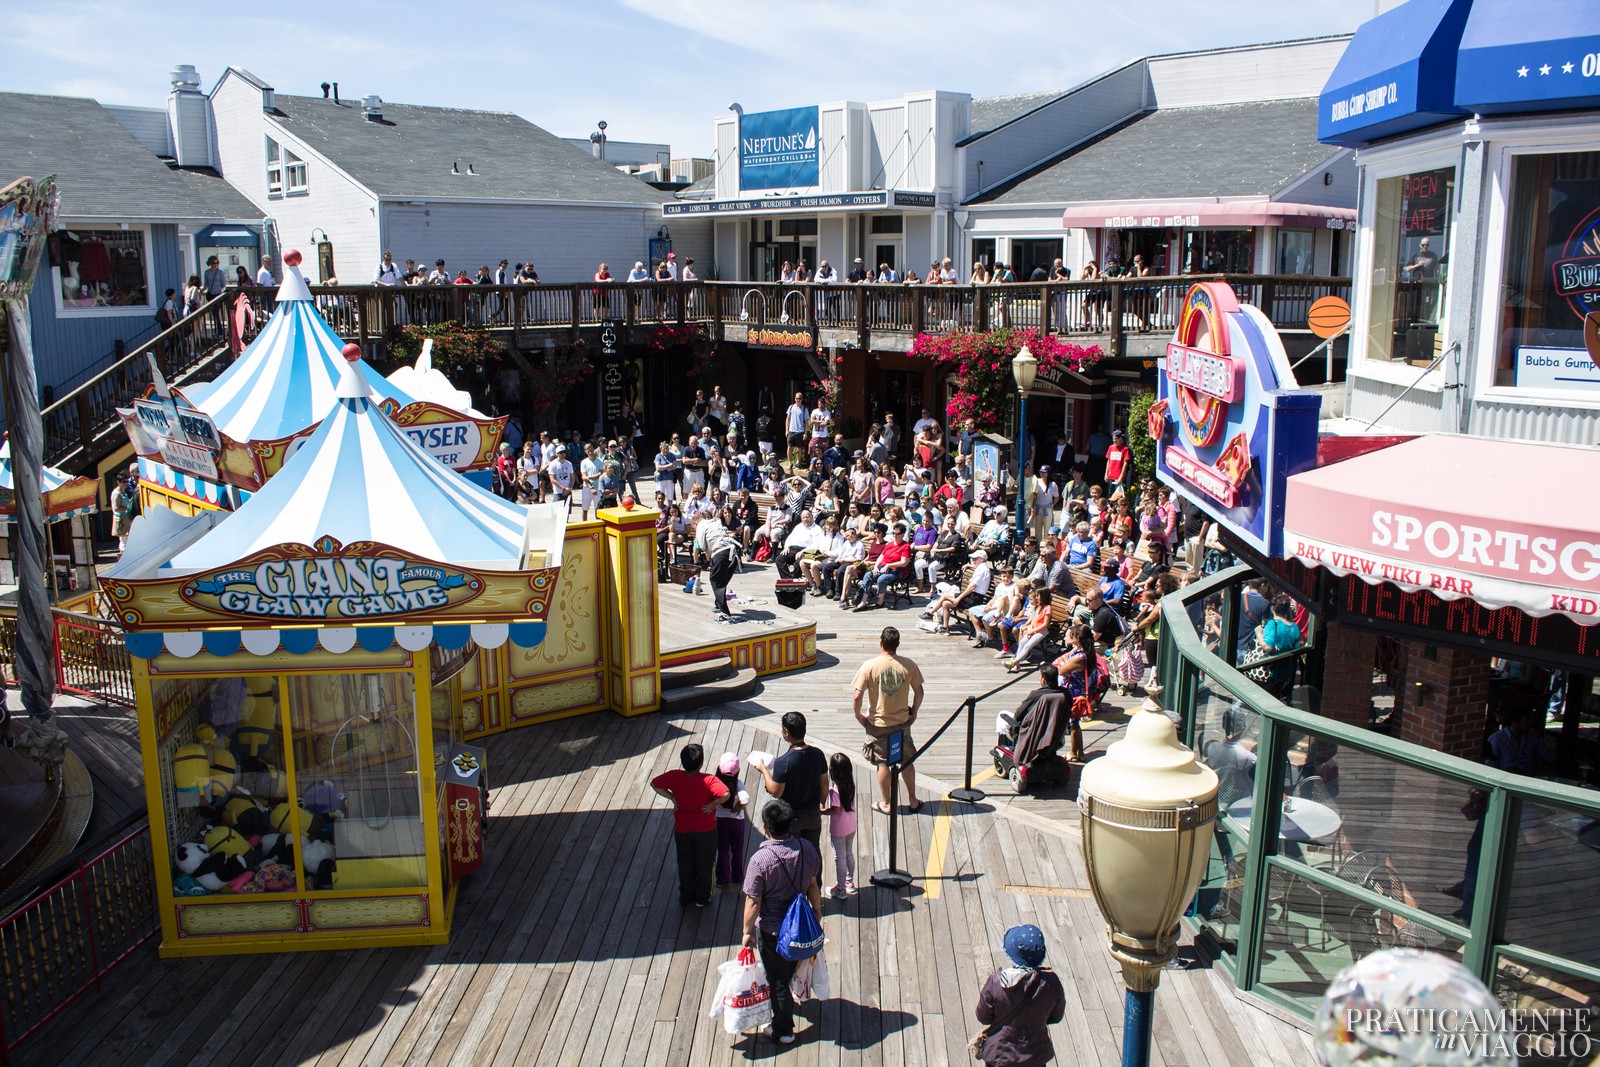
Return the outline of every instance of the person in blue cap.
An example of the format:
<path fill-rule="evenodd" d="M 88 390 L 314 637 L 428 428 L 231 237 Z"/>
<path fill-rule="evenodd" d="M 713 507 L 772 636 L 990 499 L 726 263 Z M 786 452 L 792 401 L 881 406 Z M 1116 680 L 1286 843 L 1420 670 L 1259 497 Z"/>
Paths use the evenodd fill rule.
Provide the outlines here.
<path fill-rule="evenodd" d="M 983 1027 L 972 1043 L 975 1055 L 987 1067 L 1041 1067 L 1052 1059 L 1054 1051 L 1047 1027 L 1064 1019 L 1065 995 L 1061 979 L 1044 965 L 1046 947 L 1041 929 L 1028 923 L 1007 930 L 1002 946 L 1012 965 L 992 972 L 983 987 L 974 1013 Z"/>

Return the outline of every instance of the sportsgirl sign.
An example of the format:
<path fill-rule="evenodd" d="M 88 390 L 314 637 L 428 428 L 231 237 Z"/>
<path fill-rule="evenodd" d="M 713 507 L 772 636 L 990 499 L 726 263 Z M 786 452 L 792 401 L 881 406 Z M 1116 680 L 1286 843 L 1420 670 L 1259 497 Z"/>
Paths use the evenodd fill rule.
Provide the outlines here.
<path fill-rule="evenodd" d="M 1547 494 L 1541 483 L 1543 471 L 1584 485 L 1580 468 L 1592 451 L 1455 437 L 1424 437 L 1291 478 L 1285 520 L 1285 555 L 1373 582 L 1388 581 L 1404 588 L 1428 590 L 1448 599 L 1467 597 L 1492 608 L 1514 607 L 1534 615 L 1561 613 L 1587 625 L 1600 621 L 1600 525 L 1583 499 L 1555 505 L 1563 496 L 1556 486 Z M 1490 492 L 1486 487 L 1519 485 L 1516 494 Z M 1520 455 L 1527 449 L 1543 450 L 1544 456 Z"/>

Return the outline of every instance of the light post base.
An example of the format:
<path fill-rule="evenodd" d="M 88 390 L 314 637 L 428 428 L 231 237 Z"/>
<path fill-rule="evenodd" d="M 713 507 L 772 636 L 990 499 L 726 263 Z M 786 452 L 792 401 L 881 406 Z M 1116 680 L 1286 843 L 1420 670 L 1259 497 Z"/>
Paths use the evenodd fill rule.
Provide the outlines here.
<path fill-rule="evenodd" d="M 980 790 L 973 788 L 959 788 L 950 791 L 948 795 L 951 799 L 968 803 L 977 803 L 987 799 L 987 794 Z"/>
<path fill-rule="evenodd" d="M 912 875 L 907 872 L 891 868 L 874 872 L 870 878 L 871 885 L 898 890 L 907 888 L 913 880 Z"/>

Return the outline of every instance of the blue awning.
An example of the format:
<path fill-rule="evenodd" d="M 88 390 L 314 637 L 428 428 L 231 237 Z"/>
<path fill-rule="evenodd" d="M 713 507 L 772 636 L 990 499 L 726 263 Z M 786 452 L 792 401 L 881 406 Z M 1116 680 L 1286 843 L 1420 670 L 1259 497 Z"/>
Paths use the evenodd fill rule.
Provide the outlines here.
<path fill-rule="evenodd" d="M 1475 0 L 1461 40 L 1455 83 L 1455 102 L 1464 109 L 1483 114 L 1576 109 L 1600 107 L 1600 4 L 1593 0 Z"/>
<path fill-rule="evenodd" d="M 1353 148 L 1465 114 L 1455 105 L 1455 58 L 1472 0 L 1411 0 L 1362 25 L 1353 37 L 1319 98 L 1318 136 L 1320 141 Z"/>
<path fill-rule="evenodd" d="M 202 246 L 210 245 L 259 247 L 260 236 L 254 231 L 234 226 L 209 226 L 198 233 L 196 244 Z"/>

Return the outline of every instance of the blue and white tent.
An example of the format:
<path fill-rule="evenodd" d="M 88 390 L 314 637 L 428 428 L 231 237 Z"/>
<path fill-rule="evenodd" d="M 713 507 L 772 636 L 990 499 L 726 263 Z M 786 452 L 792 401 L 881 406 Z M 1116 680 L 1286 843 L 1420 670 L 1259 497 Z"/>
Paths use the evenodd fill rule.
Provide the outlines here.
<path fill-rule="evenodd" d="M 469 570 L 512 572 L 559 568 L 567 523 L 567 505 L 518 506 L 472 483 L 428 455 L 381 411 L 362 362 L 339 360 L 344 366 L 333 409 L 270 481 L 232 513 L 211 513 L 144 531 L 145 515 L 136 520 L 125 558 L 101 577 L 106 580 L 164 579 L 225 567 L 260 551 L 284 544 L 311 545 L 328 536 L 344 544 L 373 540 L 417 556 Z M 546 631 L 543 621 L 507 624 L 296 627 L 282 630 L 129 633 L 127 642 L 133 654 L 147 658 L 165 649 L 179 656 L 192 656 L 203 648 L 225 655 L 240 647 L 264 656 L 280 647 L 303 653 L 318 644 L 331 651 L 345 651 L 358 640 L 369 651 L 395 643 L 414 651 L 436 641 L 445 647 L 460 647 L 468 638 L 485 647 L 497 647 L 509 639 L 525 648 L 538 644 Z"/>
<path fill-rule="evenodd" d="M 276 440 L 296 435 L 319 422 L 333 409 L 344 365 L 344 342 L 322 318 L 298 266 L 285 265 L 285 277 L 277 296 L 277 304 L 266 326 L 231 366 L 211 382 L 186 385 L 177 390 L 192 406 L 210 416 L 221 433 L 237 442 Z M 392 399 L 402 407 L 416 399 L 363 363 L 360 373 L 380 397 Z"/>
<path fill-rule="evenodd" d="M 98 488 L 91 479 L 71 476 L 57 469 L 45 466 L 41 469 L 41 491 L 43 496 L 47 523 L 55 523 L 80 515 L 98 511 Z M 8 438 L 0 446 L 0 514 L 11 515 L 14 511 L 13 495 L 15 490 Z"/>

